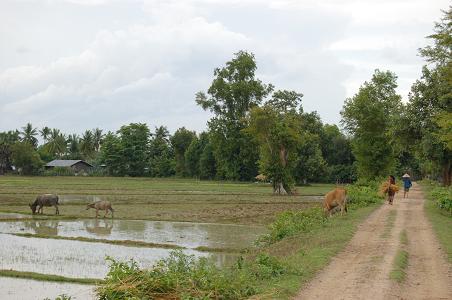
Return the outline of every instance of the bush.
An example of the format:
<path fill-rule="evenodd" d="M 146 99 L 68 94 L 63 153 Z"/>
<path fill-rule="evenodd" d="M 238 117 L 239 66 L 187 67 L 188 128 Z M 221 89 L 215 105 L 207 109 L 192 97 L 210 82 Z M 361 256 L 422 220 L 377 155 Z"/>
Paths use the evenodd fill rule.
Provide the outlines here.
<path fill-rule="evenodd" d="M 75 172 L 72 168 L 64 167 L 53 167 L 55 168 L 48 169 L 43 172 L 43 175 L 46 176 L 75 176 Z"/>
<path fill-rule="evenodd" d="M 452 187 L 435 187 L 431 192 L 432 197 L 435 199 L 437 205 L 440 209 L 445 211 L 449 213 L 452 217 Z"/>
<path fill-rule="evenodd" d="M 197 259 L 193 256 L 183 254 L 181 250 L 171 251 L 170 257 L 160 260 L 151 270 L 140 270 L 133 260 L 127 263 L 119 262 L 109 258 L 110 266 L 105 282 L 97 288 L 97 293 L 100 299 L 153 299 L 157 298 L 174 299 L 245 299 L 257 293 L 257 287 L 260 280 L 272 278 L 284 274 L 285 268 L 277 259 L 266 254 L 259 254 L 254 260 L 246 262 L 241 257 L 234 266 L 227 268 L 219 268 L 211 261 L 205 258 Z"/>
<path fill-rule="evenodd" d="M 366 185 L 351 185 L 347 186 L 347 194 L 348 202 L 349 206 L 354 207 L 362 207 L 367 206 L 371 204 L 380 202 L 383 197 L 378 194 L 378 188 L 377 182 L 371 182 Z"/>

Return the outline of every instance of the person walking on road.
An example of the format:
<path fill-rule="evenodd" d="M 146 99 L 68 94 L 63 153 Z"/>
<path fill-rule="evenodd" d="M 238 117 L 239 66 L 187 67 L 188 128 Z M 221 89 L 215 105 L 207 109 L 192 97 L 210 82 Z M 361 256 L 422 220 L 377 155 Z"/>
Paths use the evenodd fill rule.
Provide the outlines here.
<path fill-rule="evenodd" d="M 389 178 L 389 185 L 387 190 L 388 200 L 388 204 L 392 205 L 393 203 L 394 198 L 396 191 L 394 187 L 396 183 L 395 182 L 395 177 L 392 175 L 390 175 Z"/>
<path fill-rule="evenodd" d="M 412 186 L 412 183 L 410 179 L 410 175 L 406 173 L 402 176 L 402 178 L 404 182 L 404 198 L 408 197 L 409 190 Z"/>

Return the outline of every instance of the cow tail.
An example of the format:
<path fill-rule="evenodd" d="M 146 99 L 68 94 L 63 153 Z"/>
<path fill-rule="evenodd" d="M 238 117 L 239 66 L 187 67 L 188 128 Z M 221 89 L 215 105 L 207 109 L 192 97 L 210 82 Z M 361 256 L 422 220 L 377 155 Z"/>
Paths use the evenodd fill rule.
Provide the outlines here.
<path fill-rule="evenodd" d="M 347 199 L 348 201 L 347 197 L 345 197 L 344 206 L 345 212 L 347 213 L 348 211 L 347 206 L 347 201 L 348 203 Z"/>

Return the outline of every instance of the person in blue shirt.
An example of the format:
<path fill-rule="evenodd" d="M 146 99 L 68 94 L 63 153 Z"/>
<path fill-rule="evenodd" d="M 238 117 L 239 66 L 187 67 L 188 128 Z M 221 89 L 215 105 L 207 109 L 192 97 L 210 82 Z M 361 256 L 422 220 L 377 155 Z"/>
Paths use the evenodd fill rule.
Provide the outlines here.
<path fill-rule="evenodd" d="M 404 183 L 404 198 L 408 197 L 409 190 L 412 186 L 412 183 L 410 179 L 410 177 L 407 173 L 402 176 Z"/>

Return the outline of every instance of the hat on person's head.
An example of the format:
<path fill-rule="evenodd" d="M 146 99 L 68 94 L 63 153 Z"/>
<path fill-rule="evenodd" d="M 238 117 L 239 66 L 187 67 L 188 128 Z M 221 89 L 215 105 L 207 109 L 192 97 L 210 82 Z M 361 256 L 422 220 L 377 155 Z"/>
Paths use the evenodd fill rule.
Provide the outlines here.
<path fill-rule="evenodd" d="M 410 178 L 410 175 L 406 173 L 401 177 L 404 178 Z"/>

